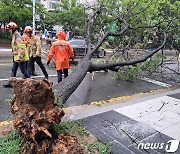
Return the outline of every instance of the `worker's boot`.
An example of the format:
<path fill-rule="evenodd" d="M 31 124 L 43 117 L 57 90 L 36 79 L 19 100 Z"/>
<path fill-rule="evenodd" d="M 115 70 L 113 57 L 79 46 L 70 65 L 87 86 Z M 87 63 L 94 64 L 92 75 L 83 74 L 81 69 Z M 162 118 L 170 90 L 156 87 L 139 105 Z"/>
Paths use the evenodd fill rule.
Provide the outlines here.
<path fill-rule="evenodd" d="M 38 76 L 35 72 L 34 70 L 28 73 L 30 74 L 28 75 L 33 76 Z"/>
<path fill-rule="evenodd" d="M 48 76 L 45 76 L 44 79 L 48 80 Z"/>
<path fill-rule="evenodd" d="M 9 83 L 2 86 L 5 88 L 12 88 L 12 87 Z"/>
<path fill-rule="evenodd" d="M 32 72 L 31 75 L 34 76 L 39 76 L 34 72 Z"/>

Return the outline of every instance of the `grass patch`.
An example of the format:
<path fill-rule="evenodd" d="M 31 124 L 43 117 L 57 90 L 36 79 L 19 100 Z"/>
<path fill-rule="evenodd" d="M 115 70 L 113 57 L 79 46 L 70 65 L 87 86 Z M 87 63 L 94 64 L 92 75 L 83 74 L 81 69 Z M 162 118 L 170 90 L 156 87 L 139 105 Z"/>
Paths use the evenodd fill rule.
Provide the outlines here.
<path fill-rule="evenodd" d="M 19 134 L 14 130 L 12 130 L 11 133 L 1 138 L 0 139 L 0 154 L 18 154 L 22 153 L 21 148 L 22 150 L 23 140 Z"/>
<path fill-rule="evenodd" d="M 111 152 L 110 148 L 110 144 L 104 144 L 102 143 L 89 133 L 86 129 L 81 126 L 80 121 L 70 121 L 68 122 L 62 123 L 58 125 L 57 124 L 52 127 L 59 133 L 67 133 L 73 136 L 76 136 L 78 139 L 80 143 L 84 148 L 87 154 L 110 154 Z"/>
<path fill-rule="evenodd" d="M 8 98 L 4 100 L 6 101 L 3 102 L 7 103 L 11 103 L 14 97 L 14 95 L 12 95 Z"/>
<path fill-rule="evenodd" d="M 12 101 L 12 99 L 10 98 L 6 99 L 5 100 L 6 103 L 11 103 Z"/>
<path fill-rule="evenodd" d="M 87 130 L 82 127 L 81 126 L 80 122 L 78 121 L 68 121 L 70 122 L 65 122 L 61 123 L 58 125 L 59 124 L 54 124 L 53 127 L 56 131 L 56 132 L 61 133 L 67 133 L 71 135 L 81 135 L 79 136 L 89 135 L 89 131 L 88 133 Z"/>
<path fill-rule="evenodd" d="M 2 39 L 0 39 L 0 43 L 11 43 L 11 40 L 4 38 Z"/>
<path fill-rule="evenodd" d="M 110 145 L 111 144 L 107 144 L 107 145 L 101 143 L 101 142 L 98 141 L 93 143 L 87 144 L 89 143 L 84 143 L 84 145 L 87 152 L 88 150 L 88 154 L 93 154 L 97 152 L 99 154 L 110 154 L 111 152 L 110 147 L 109 149 Z"/>

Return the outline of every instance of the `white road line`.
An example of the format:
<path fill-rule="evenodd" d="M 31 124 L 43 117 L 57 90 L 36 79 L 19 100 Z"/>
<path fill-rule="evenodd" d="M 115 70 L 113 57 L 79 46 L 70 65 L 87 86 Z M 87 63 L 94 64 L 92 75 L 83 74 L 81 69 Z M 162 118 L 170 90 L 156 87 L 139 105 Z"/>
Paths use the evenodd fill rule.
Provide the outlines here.
<path fill-rule="evenodd" d="M 30 77 L 34 79 L 34 78 L 38 78 L 43 77 L 45 76 L 32 76 L 34 77 Z M 47 75 L 50 77 L 57 77 L 57 75 Z"/>
<path fill-rule="evenodd" d="M 148 78 L 144 77 L 139 77 L 139 79 L 152 83 L 163 87 L 168 87 L 172 86 L 172 85 L 158 81 Z"/>
<path fill-rule="evenodd" d="M 12 49 L 0 49 L 0 52 L 12 52 Z"/>
<path fill-rule="evenodd" d="M 45 76 L 34 76 L 30 78 L 34 79 L 37 78 L 41 78 L 42 77 L 43 78 Z M 8 78 L 6 79 L 0 79 L 0 83 L 2 81 L 8 81 L 10 79 Z M 57 75 L 49 75 L 49 77 L 57 77 Z M 20 79 L 22 78 L 17 78 Z"/>
<path fill-rule="evenodd" d="M 139 79 L 152 83 L 163 87 L 170 87 L 173 85 L 168 84 L 158 81 L 144 77 L 139 77 Z M 34 78 L 42 78 L 45 76 L 34 76 L 30 78 L 36 79 Z M 8 81 L 9 78 L 5 79 L 0 79 L 0 81 Z M 57 75 L 49 75 L 49 77 L 57 77 Z"/>
<path fill-rule="evenodd" d="M 0 66 L 3 66 L 12 65 L 12 61 L 10 62 L 7 63 L 7 62 L 3 64 L 0 64 Z"/>

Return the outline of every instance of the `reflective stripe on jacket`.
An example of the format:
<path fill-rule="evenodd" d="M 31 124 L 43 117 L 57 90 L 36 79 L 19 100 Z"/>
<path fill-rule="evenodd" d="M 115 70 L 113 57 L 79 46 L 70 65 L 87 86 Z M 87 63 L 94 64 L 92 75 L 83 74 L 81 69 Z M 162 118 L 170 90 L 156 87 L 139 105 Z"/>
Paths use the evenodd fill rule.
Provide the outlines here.
<path fill-rule="evenodd" d="M 33 34 L 32 35 L 31 37 L 28 37 L 28 40 L 26 37 L 27 45 L 27 49 L 29 53 L 29 56 L 32 57 L 33 56 L 34 57 L 38 56 L 41 57 L 42 51 L 41 45 L 41 41 L 39 37 L 38 37 Z"/>
<path fill-rule="evenodd" d="M 25 43 L 26 47 L 28 46 L 28 41 L 29 37 L 26 35 L 24 35 L 21 37 L 22 39 Z"/>
<path fill-rule="evenodd" d="M 12 42 L 11 46 L 12 44 L 13 57 L 15 62 L 19 62 L 28 61 L 29 59 L 28 53 L 26 47 L 25 43 L 24 42 L 21 37 L 21 35 L 17 32 L 19 31 L 15 31 L 13 35 L 12 36 Z"/>
<path fill-rule="evenodd" d="M 57 40 L 57 41 L 53 43 L 50 49 L 48 56 L 48 61 L 50 61 L 54 55 L 55 60 L 56 70 L 61 70 L 65 68 L 70 68 L 69 62 L 69 58 L 73 58 L 74 56 L 73 49 L 72 47 L 67 41 L 63 40 Z"/>

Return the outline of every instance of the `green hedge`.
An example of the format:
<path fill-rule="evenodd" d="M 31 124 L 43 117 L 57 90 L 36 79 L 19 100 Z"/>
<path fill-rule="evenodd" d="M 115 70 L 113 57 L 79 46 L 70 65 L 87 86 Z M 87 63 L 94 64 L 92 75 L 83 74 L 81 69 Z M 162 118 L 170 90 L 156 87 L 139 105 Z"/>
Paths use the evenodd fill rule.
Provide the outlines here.
<path fill-rule="evenodd" d="M 1 31 L 0 29 L 0 42 L 11 42 L 11 37 L 9 33 L 10 32 L 5 31 Z"/>

